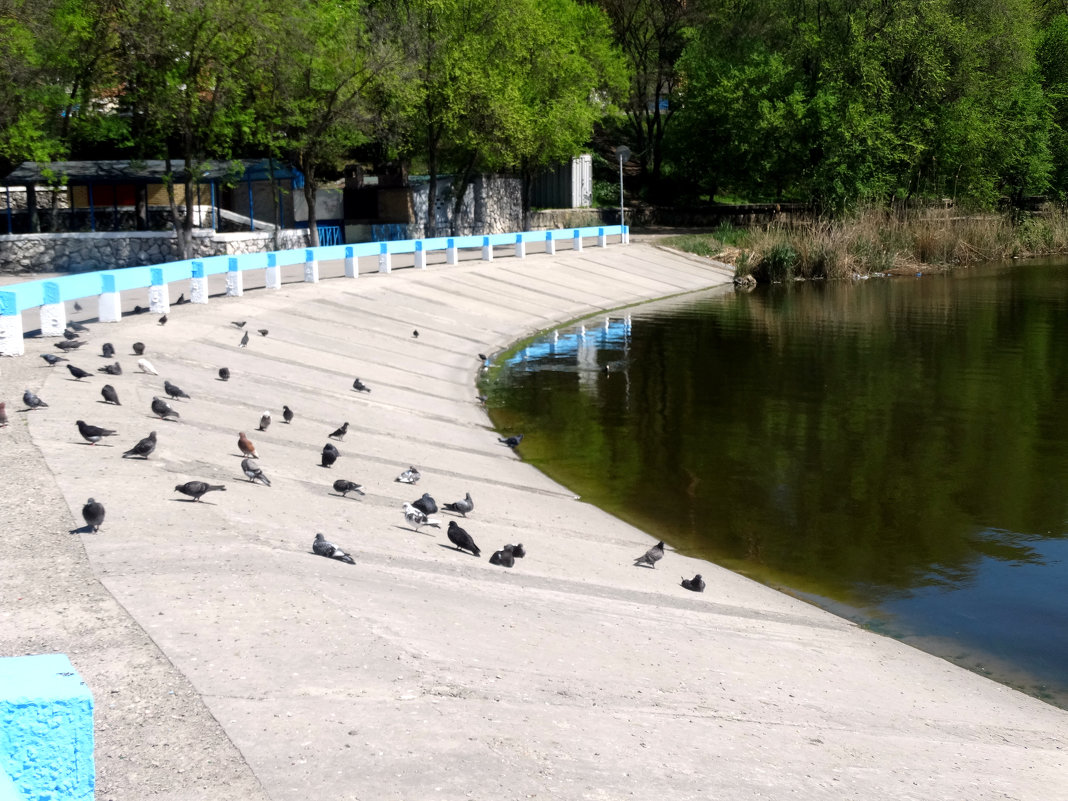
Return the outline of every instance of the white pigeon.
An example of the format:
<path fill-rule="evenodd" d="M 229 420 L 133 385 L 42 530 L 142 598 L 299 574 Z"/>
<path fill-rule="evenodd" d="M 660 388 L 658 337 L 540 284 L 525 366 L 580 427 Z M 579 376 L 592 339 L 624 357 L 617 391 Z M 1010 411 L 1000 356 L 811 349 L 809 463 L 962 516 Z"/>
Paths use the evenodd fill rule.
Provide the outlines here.
<path fill-rule="evenodd" d="M 261 417 L 258 430 L 263 431 L 267 430 L 271 423 L 271 416 L 270 411 L 266 410 L 262 413 Z"/>
<path fill-rule="evenodd" d="M 435 519 L 429 518 L 426 514 L 409 503 L 405 503 L 403 509 L 406 521 L 418 531 L 421 526 L 428 526 L 440 528 L 440 523 Z"/>
<path fill-rule="evenodd" d="M 157 370 L 154 367 L 147 359 L 141 358 L 137 363 L 142 372 L 157 376 L 159 375 Z"/>
<path fill-rule="evenodd" d="M 420 480 L 421 475 L 418 469 L 411 465 L 407 470 L 403 471 L 395 480 L 395 481 L 407 484 L 415 484 Z"/>

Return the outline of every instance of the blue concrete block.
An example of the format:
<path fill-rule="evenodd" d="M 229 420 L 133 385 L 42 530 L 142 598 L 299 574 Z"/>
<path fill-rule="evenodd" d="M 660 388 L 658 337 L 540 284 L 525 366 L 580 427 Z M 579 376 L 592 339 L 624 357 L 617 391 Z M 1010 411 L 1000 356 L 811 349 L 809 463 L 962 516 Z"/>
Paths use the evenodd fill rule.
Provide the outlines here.
<path fill-rule="evenodd" d="M 75 801 L 93 801 L 95 785 L 93 714 L 93 699 L 88 688 L 74 670 L 66 654 L 52 654 L 0 659 L 0 773 L 6 773 L 21 795 L 22 801 L 41 801 L 60 798 Z"/>

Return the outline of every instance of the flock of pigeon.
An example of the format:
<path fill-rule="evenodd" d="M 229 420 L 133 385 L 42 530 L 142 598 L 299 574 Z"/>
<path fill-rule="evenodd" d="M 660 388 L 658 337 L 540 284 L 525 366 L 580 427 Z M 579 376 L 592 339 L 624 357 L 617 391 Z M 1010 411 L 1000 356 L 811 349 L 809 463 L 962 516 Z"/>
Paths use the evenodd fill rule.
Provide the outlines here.
<path fill-rule="evenodd" d="M 416 532 L 425 527 L 441 529 L 441 521 L 433 517 L 440 510 L 434 498 L 425 491 L 420 498 L 402 505 L 405 522 Z M 259 457 L 254 444 L 243 431 L 238 433 L 237 445 L 242 456 L 241 469 L 248 480 L 270 487 L 272 482 L 258 463 Z M 150 405 L 151 412 L 163 421 L 179 421 L 181 416 L 169 401 L 191 399 L 189 394 L 166 378 L 162 384 L 165 397 L 154 396 Z M 446 536 L 457 550 L 481 557 L 481 552 L 471 534 L 454 520 L 449 520 Z M 354 565 L 355 559 L 341 547 L 326 540 L 319 532 L 312 543 L 312 553 Z M 227 490 L 225 485 L 192 480 L 175 486 L 174 490 L 198 503 L 206 493 Z M 527 553 L 522 543 L 505 545 L 490 556 L 489 563 L 510 568 Z M 68 356 L 86 343 L 80 335 L 88 330 L 82 323 L 70 322 L 62 341 L 54 344 Z M 90 497 L 81 511 L 88 530 L 97 533 L 104 522 L 106 511 L 103 504 Z M 122 458 L 148 459 L 157 446 L 157 435 L 154 431 L 122 453 Z M 80 437 L 92 445 L 116 435 L 116 431 L 76 420 Z M 70 363 L 67 357 L 46 353 L 41 355 L 51 368 L 64 361 L 73 381 L 81 382 L 94 374 Z M 469 491 L 463 499 L 443 504 L 442 509 L 465 519 L 476 508 Z M 634 565 L 655 568 L 666 552 L 662 540 L 636 559 Z M 146 345 L 138 341 L 133 347 L 139 371 L 157 377 L 160 373 L 144 355 Z M 365 495 L 363 485 L 346 479 L 336 479 L 331 486 L 341 498 L 353 493 Z M 333 442 L 326 442 L 321 453 L 321 467 L 331 468 L 341 455 Z M 48 408 L 48 404 L 28 388 L 22 397 L 27 411 Z M 396 482 L 415 486 L 422 474 L 414 465 L 396 476 Z M 114 385 L 105 383 L 100 392 L 106 404 L 122 405 Z M 682 578 L 681 587 L 696 592 L 703 592 L 706 583 L 698 573 L 691 579 Z M 347 421 L 328 435 L 328 439 L 343 442 L 350 426 Z M 121 376 L 123 372 L 119 361 L 97 369 L 108 376 Z M 519 434 L 497 439 L 512 450 L 520 445 L 525 435 Z M 257 431 L 266 431 L 272 422 L 271 410 L 263 410 Z M 103 343 L 101 356 L 113 360 L 116 351 L 111 343 Z M 357 376 L 352 385 L 354 391 L 370 393 L 371 389 Z M 294 413 L 288 405 L 283 405 L 282 418 L 287 425 L 293 421 Z M 217 375 L 222 382 L 232 377 L 228 367 L 220 367 Z M 7 424 L 6 406 L 0 401 L 0 427 Z M 238 346 L 245 349 L 249 342 L 249 333 L 245 330 Z M 247 321 L 233 321 L 233 326 L 244 330 Z M 168 315 L 162 315 L 157 324 L 166 325 Z M 269 332 L 266 328 L 257 330 L 262 337 L 267 337 Z M 477 354 L 484 365 L 489 361 L 484 354 Z"/>

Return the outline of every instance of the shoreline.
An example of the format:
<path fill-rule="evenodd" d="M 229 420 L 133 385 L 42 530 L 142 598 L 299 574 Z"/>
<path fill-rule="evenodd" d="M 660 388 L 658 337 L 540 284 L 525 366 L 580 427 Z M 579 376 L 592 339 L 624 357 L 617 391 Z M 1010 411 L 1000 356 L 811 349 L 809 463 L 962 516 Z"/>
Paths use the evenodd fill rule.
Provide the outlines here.
<path fill-rule="evenodd" d="M 408 271 L 284 288 L 173 310 L 165 328 L 146 315 L 92 332 L 92 341 L 113 340 L 127 373 L 115 379 L 124 407 L 98 405 L 99 379 L 86 387 L 42 366 L 39 393 L 51 406 L 27 419 L 9 384 L 8 415 L 20 420 L 55 478 L 69 523 L 90 494 L 105 502 L 109 515 L 99 534 L 81 534 L 92 571 L 191 687 L 249 767 L 195 765 L 216 786 L 240 781 L 242 799 L 261 786 L 271 798 L 582 798 L 669 793 L 757 799 L 798 791 L 807 797 L 1037 798 L 1064 775 L 1068 717 L 1055 708 L 708 563 L 669 552 L 655 571 L 631 565 L 651 543 L 647 535 L 574 497 L 500 444 L 475 398 L 476 353 L 499 350 L 533 331 L 604 309 L 731 281 L 698 260 L 634 243 L 624 248 Z M 143 698 L 150 715 L 98 731 L 98 797 L 202 798 L 169 762 L 184 744 L 141 750 L 141 760 L 160 763 L 157 789 L 122 776 L 121 740 L 147 746 L 140 724 L 165 716 Z M 411 531 L 398 509 L 425 490 L 441 503 L 471 493 L 478 505 L 463 524 L 483 549 L 481 560 L 455 552 L 440 531 Z M 190 393 L 179 424 L 152 419 L 146 407 L 166 376 Z M 70 654 L 104 712 L 118 680 L 135 680 L 136 668 L 106 678 L 112 655 L 104 651 L 93 681 L 80 653 Z M 245 482 L 233 444 L 239 429 L 255 440 L 272 487 Z M 72 422 L 79 414 L 120 432 L 115 448 L 89 448 L 79 441 Z M 317 466 L 325 436 L 345 419 L 352 424 L 334 469 Z M 174 484 L 195 478 L 228 485 L 197 504 L 175 500 Z M 315 530 L 354 554 L 354 567 L 309 554 Z M 160 432 L 159 449 L 147 463 L 117 457 L 151 429 Z M 485 562 L 491 551 L 520 540 L 529 554 L 510 571 Z M 160 378 L 136 372 L 127 348 L 135 337 L 145 341 Z M 244 319 L 271 332 L 239 350 L 230 319 Z M 68 624 L 93 626 L 92 614 L 62 601 L 50 612 Z M 340 498 L 328 486 L 337 477 L 363 482 L 367 496 Z M 703 596 L 679 589 L 677 575 L 699 572 L 709 584 Z M 415 488 L 392 481 L 410 463 L 424 474 Z M 276 413 L 268 431 L 255 432 L 260 411 Z M 373 388 L 370 394 L 351 392 L 353 374 Z M 278 418 L 283 402 L 297 413 L 289 427 Z M 223 362 L 234 372 L 229 383 L 214 378 Z M 78 360 L 103 364 L 95 352 Z"/>

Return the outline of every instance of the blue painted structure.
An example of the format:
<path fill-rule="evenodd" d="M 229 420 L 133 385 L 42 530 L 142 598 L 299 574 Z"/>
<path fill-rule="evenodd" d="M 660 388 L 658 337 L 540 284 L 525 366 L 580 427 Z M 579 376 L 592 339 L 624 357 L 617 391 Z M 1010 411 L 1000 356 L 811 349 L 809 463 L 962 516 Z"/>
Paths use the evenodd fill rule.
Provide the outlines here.
<path fill-rule="evenodd" d="M 61 798 L 73 801 L 93 801 L 95 788 L 93 700 L 89 689 L 74 670 L 67 656 L 61 654 L 0 658 L 0 774 L 5 774 L 18 791 L 20 800 Z M 4 784 L 0 780 L 0 798 L 4 797 Z"/>
<path fill-rule="evenodd" d="M 603 325 L 587 328 L 583 326 L 572 332 L 564 334 L 559 333 L 550 340 L 533 343 L 514 354 L 506 363 L 513 365 L 550 356 L 556 357 L 576 355 L 583 346 L 595 343 L 599 349 L 604 350 L 612 346 L 622 350 L 628 345 L 632 325 L 630 317 L 618 318 L 608 317 Z"/>

